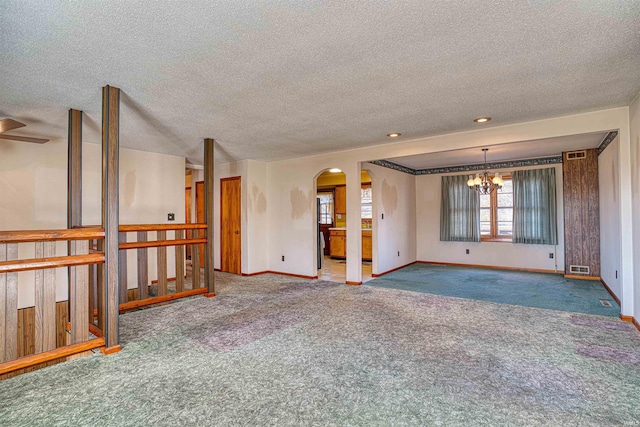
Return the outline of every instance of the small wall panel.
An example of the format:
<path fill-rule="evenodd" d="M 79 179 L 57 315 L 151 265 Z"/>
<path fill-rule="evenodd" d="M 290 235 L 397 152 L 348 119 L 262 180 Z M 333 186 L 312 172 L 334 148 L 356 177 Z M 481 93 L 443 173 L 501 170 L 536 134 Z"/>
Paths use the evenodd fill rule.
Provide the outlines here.
<path fill-rule="evenodd" d="M 570 152 L 563 153 L 563 175 L 565 230 L 565 274 L 576 274 L 569 271 L 572 265 L 589 267 L 589 276 L 600 277 L 600 241 L 599 218 L 599 190 L 597 149 L 588 149 L 584 157 L 570 158 Z"/>

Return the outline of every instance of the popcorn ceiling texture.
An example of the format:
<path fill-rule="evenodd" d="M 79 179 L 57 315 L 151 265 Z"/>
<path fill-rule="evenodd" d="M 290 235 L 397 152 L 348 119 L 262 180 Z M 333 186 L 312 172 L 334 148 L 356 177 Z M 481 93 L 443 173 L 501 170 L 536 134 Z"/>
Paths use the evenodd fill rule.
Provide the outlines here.
<path fill-rule="evenodd" d="M 101 87 L 107 84 L 122 88 L 121 143 L 125 147 L 187 157 L 190 162 L 202 163 L 202 137 L 217 138 L 216 162 L 250 159 L 270 161 L 385 143 L 387 133 L 398 130 L 407 139 L 477 128 L 470 120 L 481 115 L 493 115 L 492 126 L 628 105 L 640 89 L 640 2 L 623 0 L 580 2 L 525 1 L 475 2 L 419 1 L 385 2 L 351 1 L 302 2 L 290 0 L 213 2 L 209 1 L 159 2 L 149 0 L 92 2 L 87 0 L 74 2 L 35 1 L 3 2 L 0 9 L 0 117 L 12 117 L 27 123 L 29 127 L 15 132 L 66 141 L 68 108 L 85 110 L 84 141 L 100 143 Z"/>
<path fill-rule="evenodd" d="M 214 426 L 301 425 L 335 426 L 470 425 L 578 425 L 582 426 L 631 425 L 640 419 L 640 336 L 633 326 L 611 317 L 595 316 L 366 286 L 352 287 L 329 282 L 309 281 L 272 275 L 245 277 L 217 273 L 218 297 L 196 298 L 121 315 L 122 352 L 109 356 L 97 355 L 57 365 L 0 382 L 0 426 L 94 425 L 133 426 L 210 425 Z"/>

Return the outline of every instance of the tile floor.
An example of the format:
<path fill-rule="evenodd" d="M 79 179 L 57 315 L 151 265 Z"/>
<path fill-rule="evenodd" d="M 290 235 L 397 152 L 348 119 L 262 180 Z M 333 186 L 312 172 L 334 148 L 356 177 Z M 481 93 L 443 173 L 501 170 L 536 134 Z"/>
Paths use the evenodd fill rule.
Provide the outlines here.
<path fill-rule="evenodd" d="M 342 283 L 346 283 L 346 260 L 333 259 L 327 256 L 324 256 L 322 269 L 318 270 L 318 275 L 319 279 L 329 281 Z M 362 281 L 363 283 L 372 279 L 371 275 L 372 271 L 372 262 L 362 262 Z"/>

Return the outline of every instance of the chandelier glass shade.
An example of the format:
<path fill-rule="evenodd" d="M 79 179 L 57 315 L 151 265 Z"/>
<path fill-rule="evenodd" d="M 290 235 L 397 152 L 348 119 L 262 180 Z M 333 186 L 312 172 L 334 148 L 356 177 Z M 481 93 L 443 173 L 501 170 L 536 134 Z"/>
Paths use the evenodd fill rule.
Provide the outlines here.
<path fill-rule="evenodd" d="M 488 169 L 486 159 L 487 148 L 481 149 L 484 153 L 484 171 L 481 173 L 477 173 L 474 178 L 471 174 L 467 183 L 467 184 L 471 190 L 475 190 L 480 194 L 489 194 L 497 189 L 501 189 L 504 184 L 504 181 L 500 173 L 496 173 L 492 176 L 491 172 Z"/>

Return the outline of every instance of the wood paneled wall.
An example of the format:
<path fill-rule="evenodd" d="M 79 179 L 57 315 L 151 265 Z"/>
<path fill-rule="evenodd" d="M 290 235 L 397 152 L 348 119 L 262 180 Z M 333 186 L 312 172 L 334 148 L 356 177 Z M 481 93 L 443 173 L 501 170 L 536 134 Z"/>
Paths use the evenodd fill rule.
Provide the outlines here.
<path fill-rule="evenodd" d="M 17 321 L 17 348 L 18 358 L 35 354 L 36 350 L 36 311 L 35 307 L 28 307 L 18 310 Z M 55 312 L 56 325 L 55 329 L 56 335 L 56 348 L 62 347 L 70 344 L 70 336 L 66 329 L 69 315 L 68 301 L 56 302 L 56 314 Z M 66 360 L 66 358 L 37 365 L 6 374 L 0 376 L 1 380 L 56 364 Z"/>
<path fill-rule="evenodd" d="M 596 149 L 587 149 L 584 158 L 570 159 L 568 155 L 573 152 L 563 152 L 564 212 L 565 234 L 565 275 L 576 275 L 570 271 L 570 265 L 587 266 L 591 269 L 587 276 L 600 277 L 600 244 L 598 161 Z"/>

